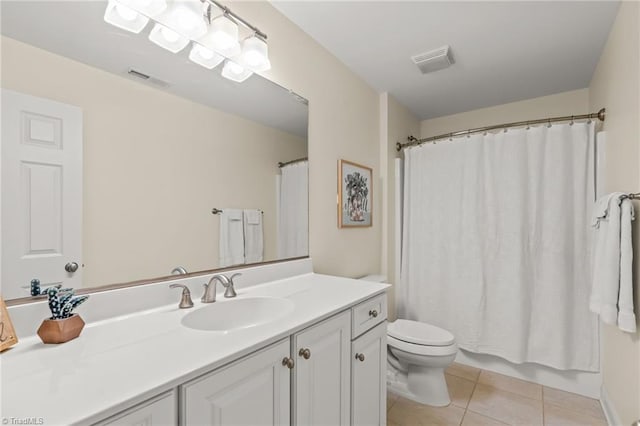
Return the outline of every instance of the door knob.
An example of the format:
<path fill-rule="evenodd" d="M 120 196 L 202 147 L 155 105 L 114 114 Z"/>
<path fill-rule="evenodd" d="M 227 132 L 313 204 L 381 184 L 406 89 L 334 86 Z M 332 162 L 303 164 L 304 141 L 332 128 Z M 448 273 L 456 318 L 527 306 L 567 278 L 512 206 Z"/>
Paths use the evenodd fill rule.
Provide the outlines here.
<path fill-rule="evenodd" d="M 77 271 L 79 266 L 78 263 L 74 262 L 70 262 L 65 265 L 65 270 L 70 273 L 73 273 Z"/>
<path fill-rule="evenodd" d="M 306 348 L 301 348 L 299 351 L 299 356 L 303 357 L 304 359 L 308 359 L 311 357 L 311 353 L 310 349 Z"/>
<path fill-rule="evenodd" d="M 355 356 L 356 359 L 362 362 L 365 360 L 365 355 L 361 353 L 357 353 Z"/>

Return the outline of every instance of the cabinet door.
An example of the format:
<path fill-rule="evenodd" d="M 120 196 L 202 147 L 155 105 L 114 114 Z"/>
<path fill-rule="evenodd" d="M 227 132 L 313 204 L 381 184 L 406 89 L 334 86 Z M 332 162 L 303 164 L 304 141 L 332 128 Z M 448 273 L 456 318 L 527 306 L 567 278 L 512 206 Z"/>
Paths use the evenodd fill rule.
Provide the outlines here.
<path fill-rule="evenodd" d="M 295 335 L 293 341 L 293 355 L 297 361 L 294 370 L 293 416 L 295 425 L 347 425 L 350 421 L 350 343 L 351 313 L 347 311 L 322 322 Z"/>
<path fill-rule="evenodd" d="M 288 425 L 290 421 L 290 369 L 283 365 L 283 359 L 290 356 L 290 342 L 288 338 L 267 348 L 186 384 L 181 387 L 181 425 Z"/>
<path fill-rule="evenodd" d="M 132 408 L 96 424 L 98 426 L 116 425 L 121 426 L 173 426 L 177 425 L 177 402 L 175 396 L 175 390 L 153 398 Z"/>
<path fill-rule="evenodd" d="M 351 395 L 352 425 L 386 425 L 386 373 L 387 359 L 386 336 L 387 323 L 385 321 L 357 339 L 352 344 L 352 391 Z"/>

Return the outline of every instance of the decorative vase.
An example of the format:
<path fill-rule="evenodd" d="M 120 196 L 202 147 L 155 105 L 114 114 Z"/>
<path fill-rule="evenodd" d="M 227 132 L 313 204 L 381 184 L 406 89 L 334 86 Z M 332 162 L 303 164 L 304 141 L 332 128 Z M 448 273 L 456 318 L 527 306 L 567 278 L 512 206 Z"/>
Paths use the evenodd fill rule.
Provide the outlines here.
<path fill-rule="evenodd" d="M 37 332 L 43 343 L 50 344 L 57 344 L 69 341 L 79 336 L 85 324 L 81 317 L 77 314 L 73 314 L 72 316 L 62 319 L 44 319 Z"/>

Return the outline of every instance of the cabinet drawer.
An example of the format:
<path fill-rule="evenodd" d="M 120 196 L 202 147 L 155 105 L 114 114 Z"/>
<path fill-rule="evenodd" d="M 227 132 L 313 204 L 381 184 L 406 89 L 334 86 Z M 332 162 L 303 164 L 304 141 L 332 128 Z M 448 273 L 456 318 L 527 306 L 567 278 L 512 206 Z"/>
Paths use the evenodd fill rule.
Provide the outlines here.
<path fill-rule="evenodd" d="M 387 319 L 387 300 L 386 293 L 365 301 L 352 308 L 352 339 L 354 339 L 368 330 Z"/>
<path fill-rule="evenodd" d="M 96 424 L 95 426 L 104 426 L 111 425 L 126 426 L 144 425 L 163 426 L 174 426 L 178 424 L 177 417 L 177 404 L 175 391 L 171 391 L 152 398 L 140 404 L 122 412 Z"/>

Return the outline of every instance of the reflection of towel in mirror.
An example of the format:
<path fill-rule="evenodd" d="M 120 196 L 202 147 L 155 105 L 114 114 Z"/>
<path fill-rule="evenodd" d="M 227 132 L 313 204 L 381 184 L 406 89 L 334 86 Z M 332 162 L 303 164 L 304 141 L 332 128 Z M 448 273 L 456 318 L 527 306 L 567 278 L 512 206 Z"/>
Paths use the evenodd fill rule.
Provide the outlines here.
<path fill-rule="evenodd" d="M 250 209 L 244 209 L 244 245 L 245 263 L 252 263 L 263 261 L 263 234 L 262 213 L 260 210 Z"/>
<path fill-rule="evenodd" d="M 637 329 L 633 307 L 632 274 L 632 261 L 633 255 L 631 237 L 631 222 L 634 218 L 633 204 L 627 199 L 619 200 L 623 194 L 618 192 L 601 197 L 595 204 L 592 224 L 595 229 L 593 268 L 593 281 L 590 302 L 590 309 L 595 313 L 599 314 L 602 321 L 608 324 L 618 325 L 621 330 L 634 333 Z"/>
<path fill-rule="evenodd" d="M 219 266 L 223 267 L 232 265 L 245 264 L 244 247 L 243 212 L 238 209 L 234 209 L 224 208 L 220 215 L 219 250 Z"/>

